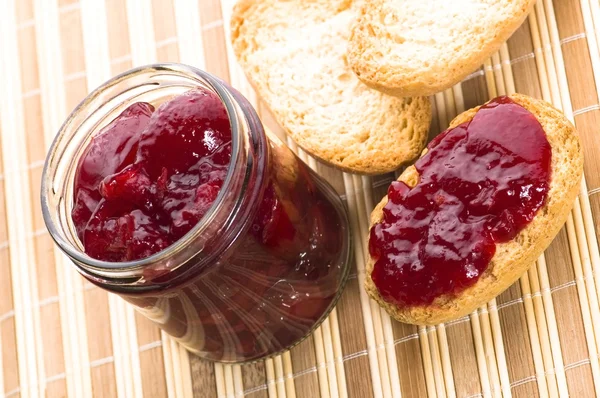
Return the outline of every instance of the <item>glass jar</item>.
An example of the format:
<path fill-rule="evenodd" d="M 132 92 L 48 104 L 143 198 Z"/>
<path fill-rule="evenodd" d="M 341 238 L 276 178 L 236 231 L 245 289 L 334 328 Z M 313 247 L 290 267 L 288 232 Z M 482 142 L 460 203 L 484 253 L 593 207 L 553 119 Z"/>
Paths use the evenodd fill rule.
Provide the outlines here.
<path fill-rule="evenodd" d="M 109 81 L 90 94 L 68 117 L 50 148 L 42 176 L 42 209 L 46 224 L 55 242 L 71 259 L 80 273 L 95 284 L 122 297 L 192 352 L 206 359 L 224 362 L 250 361 L 276 354 L 297 344 L 322 322 L 339 298 L 349 271 L 349 227 L 343 203 L 328 184 L 315 174 L 275 137 L 266 134 L 256 112 L 244 97 L 219 79 L 192 67 L 176 64 L 157 64 L 131 70 Z M 226 106 L 232 129 L 232 155 L 226 179 L 216 200 L 206 215 L 190 232 L 170 247 L 142 260 L 118 263 L 99 261 L 86 255 L 76 233 L 72 218 L 74 177 L 78 161 L 94 135 L 132 103 L 143 101 L 157 106 L 174 96 L 199 86 L 215 92 Z"/>

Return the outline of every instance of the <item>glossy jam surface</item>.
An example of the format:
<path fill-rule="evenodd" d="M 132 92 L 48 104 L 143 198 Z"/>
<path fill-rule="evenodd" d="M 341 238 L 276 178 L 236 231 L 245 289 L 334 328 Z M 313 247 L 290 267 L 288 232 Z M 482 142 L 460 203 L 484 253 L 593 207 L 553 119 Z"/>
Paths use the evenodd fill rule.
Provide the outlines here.
<path fill-rule="evenodd" d="M 420 176 L 417 186 L 411 188 L 402 182 L 393 182 L 388 191 L 388 202 L 383 211 L 383 221 L 373 226 L 370 233 L 369 248 L 371 256 L 376 260 L 372 276 L 374 283 L 386 301 L 399 305 L 427 305 L 440 295 L 456 293 L 474 284 L 486 269 L 496 250 L 496 243 L 506 242 L 514 238 L 532 219 L 545 202 L 549 188 L 551 169 L 551 147 L 539 122 L 530 112 L 506 97 L 499 97 L 481 108 L 472 120 L 442 133 L 428 145 L 428 153 L 414 164 Z"/>
<path fill-rule="evenodd" d="M 227 112 L 216 94 L 198 88 L 178 96 L 160 106 L 156 111 L 148 103 L 136 103 L 130 106 L 93 138 L 86 152 L 80 161 L 75 183 L 75 205 L 72 215 L 78 233 L 88 255 L 101 260 L 119 262 L 141 259 L 162 250 L 183 236 L 202 218 L 214 201 L 224 181 L 231 155 L 231 130 Z"/>
<path fill-rule="evenodd" d="M 217 253 L 213 264 L 199 266 L 193 259 L 184 265 L 185 278 L 148 266 L 143 276 L 157 285 L 148 292 L 119 292 L 121 296 L 193 352 L 207 359 L 228 362 L 250 361 L 277 353 L 295 344 L 308 334 L 327 313 L 341 289 L 347 273 L 347 250 L 348 228 L 341 203 L 333 191 L 286 147 L 265 137 L 261 126 L 248 122 L 254 138 L 269 148 L 263 156 L 253 149 L 248 154 L 254 165 L 264 164 L 266 172 L 258 190 L 256 178 L 248 180 L 248 189 L 241 199 L 252 210 L 232 245 L 218 252 L 212 248 L 222 237 L 218 234 L 207 237 L 202 253 Z M 75 202 L 72 217 L 86 252 L 92 257 L 115 262 L 143 258 L 170 245 L 193 227 L 212 204 L 222 186 L 231 156 L 231 131 L 226 112 L 213 94 L 195 90 L 174 98 L 157 109 L 146 103 L 133 104 L 94 137 L 80 160 L 75 183 Z M 213 225 L 224 225 L 228 215 L 217 212 L 212 220 Z M 224 195 L 222 205 L 240 200 L 233 195 Z M 243 109 L 251 106 L 239 97 L 238 102 Z"/>

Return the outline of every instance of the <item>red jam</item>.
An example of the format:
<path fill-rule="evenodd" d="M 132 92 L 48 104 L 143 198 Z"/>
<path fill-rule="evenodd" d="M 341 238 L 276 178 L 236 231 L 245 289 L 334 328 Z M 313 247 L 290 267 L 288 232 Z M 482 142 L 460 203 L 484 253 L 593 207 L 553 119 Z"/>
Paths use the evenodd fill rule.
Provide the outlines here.
<path fill-rule="evenodd" d="M 189 349 L 207 359 L 229 362 L 257 359 L 287 349 L 308 334 L 330 308 L 342 285 L 347 271 L 347 226 L 340 201 L 335 203 L 330 189 L 286 147 L 268 141 L 268 151 L 265 155 L 250 154 L 255 164 L 265 164 L 266 174 L 259 192 L 251 201 L 256 209 L 232 244 L 218 254 L 211 266 L 201 268 L 192 260 L 185 264 L 184 274 L 173 275 L 148 268 L 146 278 L 154 283 L 151 290 L 119 294 Z M 215 94 L 199 89 L 171 99 L 156 110 L 146 102 L 133 104 L 94 137 L 81 158 L 75 178 L 73 220 L 87 254 L 101 260 L 119 262 L 140 259 L 166 248 L 187 233 L 205 214 L 221 189 L 231 158 L 232 131 L 226 110 Z M 211 253 L 221 236 L 209 237 L 202 251 Z M 249 124 L 256 137 L 265 140 L 260 126 Z M 218 225 L 226 215 L 218 212 L 212 222 Z M 227 194 L 222 203 L 238 200 Z M 238 101 L 243 108 L 251 106 L 240 97 Z"/>
<path fill-rule="evenodd" d="M 496 250 L 496 243 L 511 241 L 533 218 L 546 201 L 550 183 L 551 165 L 551 147 L 540 124 L 533 114 L 507 97 L 499 97 L 480 108 L 472 120 L 442 133 L 428 145 L 428 152 L 414 164 L 420 176 L 417 186 L 411 188 L 402 182 L 393 182 L 388 191 L 388 202 L 383 211 L 383 221 L 371 228 L 369 246 L 370 254 L 376 261 L 372 274 L 372 278 L 384 300 L 397 305 L 427 305 L 443 294 L 454 294 L 474 284 L 486 269 Z"/>
<path fill-rule="evenodd" d="M 231 155 L 231 128 L 226 110 L 217 96 L 205 90 L 192 90 L 165 103 L 157 111 L 148 103 L 136 103 L 130 106 L 98 134 L 94 138 L 80 162 L 75 182 L 75 205 L 72 215 L 78 233 L 88 255 L 101 260 L 119 262 L 141 259 L 162 250 L 190 231 L 208 210 L 216 198 L 225 178 Z"/>

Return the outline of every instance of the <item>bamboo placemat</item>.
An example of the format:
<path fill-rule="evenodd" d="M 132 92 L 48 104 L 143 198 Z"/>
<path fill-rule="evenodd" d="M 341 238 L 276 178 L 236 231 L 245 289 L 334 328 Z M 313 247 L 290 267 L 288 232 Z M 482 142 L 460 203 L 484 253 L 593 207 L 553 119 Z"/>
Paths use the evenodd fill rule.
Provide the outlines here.
<path fill-rule="evenodd" d="M 177 61 L 200 67 L 229 81 L 253 102 L 267 127 L 286 137 L 250 87 L 232 55 L 227 27 L 233 0 L 0 0 L 0 397 L 261 397 L 469 397 L 600 396 L 600 307 L 600 258 L 595 220 L 600 216 L 600 16 L 599 0 L 540 0 L 525 23 L 500 51 L 461 84 L 433 97 L 434 113 L 431 137 L 444 129 L 456 114 L 500 94 L 519 92 L 542 98 L 556 105 L 577 125 L 583 140 L 586 164 L 580 195 L 568 221 L 549 249 L 515 285 L 470 316 L 437 327 L 415 327 L 395 322 L 367 298 L 362 288 L 366 250 L 364 243 L 370 211 L 384 194 L 394 174 L 370 178 L 343 174 L 319 164 L 298 149 L 300 156 L 329 180 L 347 202 L 353 228 L 356 266 L 338 307 L 312 336 L 283 356 L 255 364 L 232 367 L 209 363 L 189 354 L 117 297 L 109 295 L 80 278 L 63 255 L 55 248 L 43 224 L 39 203 L 40 178 L 46 150 L 66 115 L 91 90 L 110 77 L 132 67 L 158 61 Z"/>

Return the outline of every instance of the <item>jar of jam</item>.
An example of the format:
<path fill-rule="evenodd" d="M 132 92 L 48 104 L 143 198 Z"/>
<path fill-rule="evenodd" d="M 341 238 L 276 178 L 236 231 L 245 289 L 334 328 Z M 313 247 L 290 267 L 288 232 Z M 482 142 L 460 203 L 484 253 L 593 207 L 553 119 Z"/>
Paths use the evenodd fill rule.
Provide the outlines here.
<path fill-rule="evenodd" d="M 350 250 L 349 225 L 343 204 L 332 188 L 302 162 L 276 138 L 266 133 L 255 111 L 245 98 L 218 78 L 192 67 L 176 64 L 157 64 L 134 69 L 112 79 L 90 94 L 68 117 L 50 148 L 42 178 L 42 208 L 45 221 L 51 236 L 84 277 L 107 291 L 118 294 L 192 352 L 209 360 L 233 363 L 251 361 L 274 355 L 295 345 L 310 333 L 328 314 L 340 296 L 348 275 Z M 195 90 L 217 101 L 224 111 L 228 139 L 227 156 L 203 164 L 201 176 L 217 176 L 218 185 L 202 184 L 195 189 L 195 200 L 203 203 L 203 212 L 173 210 L 180 218 L 150 231 L 144 221 L 155 218 L 156 196 L 165 204 L 181 197 L 169 187 L 182 179 L 177 168 L 193 145 L 195 126 L 170 124 L 177 132 L 186 127 L 191 134 L 182 142 L 153 139 L 152 146 L 128 141 L 120 132 L 138 128 L 157 112 L 170 107 L 166 103 Z M 111 167 L 120 173 L 94 185 L 86 161 L 98 170 Z M 147 181 L 130 174 L 141 156 L 142 147 L 155 154 L 146 158 Z M 122 245 L 123 235 L 136 236 L 143 230 L 143 238 L 154 237 L 153 242 L 137 241 L 137 246 Z M 110 212 L 129 211 L 128 204 L 140 202 L 142 207 L 117 218 L 110 218 Z M 154 192 L 154 199 L 141 199 L 140 192 Z M 108 200 L 116 192 L 129 192 L 129 196 Z M 99 138 L 108 128 L 116 136 Z M 188 229 L 178 230 L 186 222 L 195 222 Z M 183 232 L 166 235 L 166 230 Z M 192 150 L 191 156 L 202 157 Z M 212 133 L 215 124 L 207 126 Z"/>

